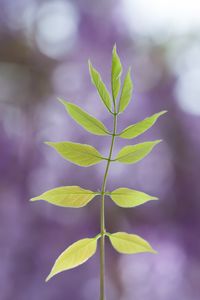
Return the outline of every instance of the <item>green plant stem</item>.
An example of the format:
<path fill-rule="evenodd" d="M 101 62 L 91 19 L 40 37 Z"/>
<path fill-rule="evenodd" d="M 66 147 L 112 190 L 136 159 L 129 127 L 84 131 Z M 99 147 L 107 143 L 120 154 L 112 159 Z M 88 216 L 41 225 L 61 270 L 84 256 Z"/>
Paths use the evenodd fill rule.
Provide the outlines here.
<path fill-rule="evenodd" d="M 102 197 L 101 202 L 101 214 L 100 218 L 101 228 L 100 250 L 100 300 L 105 300 L 105 235 L 106 231 L 105 222 L 105 195 L 106 185 L 108 174 L 110 163 L 111 163 L 112 155 L 114 144 L 116 134 L 117 126 L 117 117 L 116 108 L 114 104 L 114 114 L 113 112 L 114 118 L 114 122 L 113 129 L 112 138 L 109 155 L 105 171 L 102 187 L 101 193 Z"/>

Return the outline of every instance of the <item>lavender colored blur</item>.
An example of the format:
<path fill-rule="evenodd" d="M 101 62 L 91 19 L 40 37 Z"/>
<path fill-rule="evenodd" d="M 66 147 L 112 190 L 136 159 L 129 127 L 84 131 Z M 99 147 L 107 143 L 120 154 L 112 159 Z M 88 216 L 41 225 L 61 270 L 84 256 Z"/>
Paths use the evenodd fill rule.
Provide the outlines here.
<path fill-rule="evenodd" d="M 93 236 L 99 232 L 99 216 L 100 200 L 96 199 L 83 209 L 63 209 L 43 202 L 29 203 L 29 199 L 48 189 L 62 185 L 78 185 L 91 189 L 100 189 L 105 167 L 104 163 L 88 168 L 81 168 L 64 161 L 42 142 L 47 140 L 52 141 L 68 140 L 91 144 L 107 156 L 110 137 L 96 137 L 86 132 L 70 119 L 56 98 L 61 97 L 81 106 L 112 129 L 112 119 L 100 101 L 96 92 L 90 81 L 87 64 L 88 57 L 101 73 L 104 80 L 109 85 L 112 46 L 116 43 L 125 70 L 131 65 L 134 84 L 133 100 L 128 109 L 119 117 L 119 130 L 156 112 L 166 109 L 169 113 L 161 117 L 156 125 L 144 135 L 133 141 L 117 140 L 115 153 L 124 145 L 146 140 L 163 139 L 162 143 L 144 160 L 134 165 L 113 164 L 109 174 L 108 185 L 109 190 L 122 186 L 138 189 L 159 197 L 159 202 L 153 201 L 134 209 L 123 209 L 116 207 L 108 198 L 106 204 L 106 222 L 108 231 L 126 231 L 139 234 L 149 241 L 158 251 L 159 255 L 144 254 L 129 256 L 117 254 L 106 242 L 107 300 L 198 300 L 200 296 L 200 186 L 199 182 L 200 164 L 200 34 L 199 2 L 194 0 L 187 1 L 133 0 L 110 1 L 78 0 L 74 1 L 56 0 L 49 1 L 23 0 L 0 0 L 0 300 L 69 300 L 98 300 L 99 288 L 99 253 L 79 268 L 60 274 L 46 284 L 44 280 L 58 255 L 71 243 L 81 238 Z"/>

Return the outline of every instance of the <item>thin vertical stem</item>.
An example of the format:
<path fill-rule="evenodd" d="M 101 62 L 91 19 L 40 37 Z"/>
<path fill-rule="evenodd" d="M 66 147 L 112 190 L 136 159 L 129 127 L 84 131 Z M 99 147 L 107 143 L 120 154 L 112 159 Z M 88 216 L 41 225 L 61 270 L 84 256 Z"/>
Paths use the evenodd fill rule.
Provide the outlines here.
<path fill-rule="evenodd" d="M 105 300 L 105 234 L 106 230 L 105 223 L 105 195 L 106 185 L 108 174 L 110 163 L 111 163 L 112 155 L 114 144 L 116 134 L 117 126 L 117 114 L 115 104 L 114 106 L 114 111 L 113 116 L 114 114 L 114 120 L 112 138 L 109 155 L 105 171 L 102 187 L 101 193 L 102 197 L 101 202 L 101 214 L 100 218 L 101 228 L 100 249 L 100 300 Z"/>

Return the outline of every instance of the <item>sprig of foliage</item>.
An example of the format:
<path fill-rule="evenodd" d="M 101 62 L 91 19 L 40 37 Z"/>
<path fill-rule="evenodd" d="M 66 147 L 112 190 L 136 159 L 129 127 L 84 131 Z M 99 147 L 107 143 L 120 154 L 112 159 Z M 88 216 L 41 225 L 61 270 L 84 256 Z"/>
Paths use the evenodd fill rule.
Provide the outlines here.
<path fill-rule="evenodd" d="M 136 235 L 130 234 L 124 232 L 110 233 L 106 231 L 105 222 L 105 195 L 109 196 L 115 204 L 121 207 L 134 207 L 151 200 L 158 200 L 158 198 L 136 190 L 122 187 L 110 192 L 106 192 L 106 186 L 109 168 L 111 163 L 116 162 L 127 164 L 132 164 L 139 161 L 149 154 L 152 150 L 161 140 L 149 141 L 138 144 L 126 146 L 121 149 L 115 158 L 112 157 L 114 142 L 116 137 L 127 139 L 131 139 L 140 135 L 153 126 L 159 117 L 167 112 L 162 111 L 126 128 L 117 134 L 117 118 L 119 114 L 123 113 L 131 100 L 133 87 L 130 67 L 128 70 L 121 88 L 121 81 L 122 65 L 115 46 L 112 53 L 111 81 L 112 98 L 101 77 L 89 60 L 89 69 L 92 82 L 96 88 L 101 100 L 113 117 L 113 131 L 111 134 L 103 123 L 92 116 L 75 104 L 58 99 L 64 106 L 69 115 L 81 126 L 90 133 L 101 136 L 111 135 L 111 143 L 108 157 L 103 157 L 97 149 L 90 145 L 76 143 L 67 141 L 57 142 L 46 142 L 46 144 L 53 148 L 65 159 L 77 165 L 86 167 L 97 164 L 104 160 L 107 161 L 101 192 L 87 190 L 78 186 L 64 186 L 55 188 L 43 193 L 39 196 L 32 198 L 31 201 L 42 200 L 46 201 L 57 206 L 79 208 L 85 206 L 89 203 L 97 196 L 101 196 L 101 208 L 100 219 L 101 231 L 96 237 L 81 239 L 70 246 L 59 256 L 46 280 L 47 281 L 60 272 L 71 269 L 87 261 L 96 251 L 98 238 L 100 240 L 100 300 L 105 300 L 104 284 L 105 264 L 105 237 L 107 236 L 115 250 L 121 253 L 132 254 L 145 252 L 156 253 L 147 241 Z M 116 101 L 119 95 L 119 101 Z"/>

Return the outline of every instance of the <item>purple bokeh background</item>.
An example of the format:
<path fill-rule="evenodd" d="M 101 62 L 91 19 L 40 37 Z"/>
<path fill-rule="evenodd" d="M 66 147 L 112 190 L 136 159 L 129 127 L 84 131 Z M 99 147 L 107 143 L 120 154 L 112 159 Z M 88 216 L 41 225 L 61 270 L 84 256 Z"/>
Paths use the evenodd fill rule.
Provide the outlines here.
<path fill-rule="evenodd" d="M 99 232 L 99 215 L 100 201 L 96 199 L 83 209 L 63 209 L 43 202 L 29 203 L 28 199 L 48 189 L 62 185 L 77 185 L 91 189 L 100 189 L 105 167 L 104 163 L 88 168 L 81 168 L 65 161 L 42 142 L 47 140 L 52 141 L 69 140 L 92 145 L 107 156 L 110 137 L 96 137 L 86 132 L 69 117 L 56 98 L 61 97 L 79 105 L 105 123 L 112 130 L 112 119 L 103 106 L 90 80 L 87 63 L 89 57 L 100 72 L 105 82 L 109 86 L 112 47 L 116 41 L 125 72 L 131 64 L 134 84 L 133 99 L 126 112 L 119 117 L 119 130 L 156 112 L 167 109 L 169 114 L 162 116 L 154 127 L 136 140 L 116 140 L 115 154 L 123 145 L 161 138 L 163 142 L 144 160 L 134 165 L 113 164 L 109 173 L 108 190 L 123 186 L 137 189 L 159 197 L 160 201 L 153 201 L 134 209 L 122 209 L 117 207 L 107 198 L 106 205 L 106 222 L 108 232 L 123 231 L 139 234 L 149 241 L 157 251 L 158 255 L 143 254 L 128 256 L 116 254 L 106 242 L 106 277 L 107 299 L 112 300 L 178 300 L 198 300 L 200 296 L 200 241 L 199 237 L 200 223 L 200 188 L 199 181 L 200 159 L 200 34 L 199 1 L 185 1 L 133 0 L 74 1 L 0 0 L 0 226 L 0 300 L 52 300 L 56 299 L 93 300 L 99 298 L 99 252 L 86 263 L 78 268 L 58 275 L 46 284 L 44 280 L 58 255 L 71 243 L 81 238 L 93 236 Z"/>

